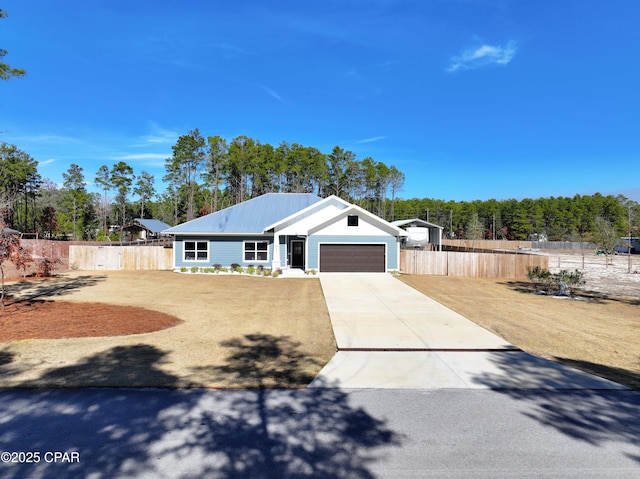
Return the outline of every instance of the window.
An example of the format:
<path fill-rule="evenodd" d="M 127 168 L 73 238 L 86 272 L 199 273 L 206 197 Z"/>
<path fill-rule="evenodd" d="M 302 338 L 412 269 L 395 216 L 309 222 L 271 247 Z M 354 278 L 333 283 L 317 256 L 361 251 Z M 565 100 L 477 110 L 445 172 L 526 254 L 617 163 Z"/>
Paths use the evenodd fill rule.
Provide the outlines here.
<path fill-rule="evenodd" d="M 244 243 L 244 261 L 247 262 L 249 261 L 264 262 L 268 261 L 268 241 L 248 241 Z"/>
<path fill-rule="evenodd" d="M 184 261 L 208 261 L 208 241 L 184 241 Z"/>
<path fill-rule="evenodd" d="M 354 226 L 358 226 L 359 221 L 359 217 L 356 215 L 348 215 L 347 218 L 347 225 L 351 227 Z"/>

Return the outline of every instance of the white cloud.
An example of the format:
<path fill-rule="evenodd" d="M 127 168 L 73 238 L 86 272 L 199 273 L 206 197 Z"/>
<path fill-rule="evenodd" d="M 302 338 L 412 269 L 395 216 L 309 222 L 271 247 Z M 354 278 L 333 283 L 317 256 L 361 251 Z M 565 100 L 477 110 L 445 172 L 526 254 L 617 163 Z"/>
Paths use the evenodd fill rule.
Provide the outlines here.
<path fill-rule="evenodd" d="M 355 143 L 357 144 L 361 144 L 370 143 L 382 140 L 388 138 L 385 136 L 378 136 L 376 137 L 367 138 L 365 139 L 356 141 Z"/>
<path fill-rule="evenodd" d="M 27 135 L 17 136 L 15 139 L 22 143 L 28 143 L 51 144 L 62 144 L 77 143 L 82 141 L 76 138 L 61 135 L 53 134 L 38 134 L 34 135 Z"/>
<path fill-rule="evenodd" d="M 51 164 L 52 164 L 57 161 L 54 159 L 46 159 L 48 160 L 40 161 L 38 162 L 38 166 L 45 166 Z"/>
<path fill-rule="evenodd" d="M 283 103 L 286 101 L 278 94 L 278 93 L 271 89 L 263 85 L 259 86 L 270 96 Z"/>
<path fill-rule="evenodd" d="M 135 144 L 134 146 L 147 146 L 150 144 L 174 144 L 177 140 L 180 134 L 174 131 L 163 128 L 155 122 L 150 122 L 149 124 L 150 134 L 142 137 L 143 144 Z"/>
<path fill-rule="evenodd" d="M 144 160 L 165 160 L 168 156 L 167 154 L 157 153 L 143 153 L 141 154 L 129 154 L 117 156 L 111 158 L 116 161 L 124 161 L 131 160 L 129 161 Z"/>
<path fill-rule="evenodd" d="M 450 65 L 445 69 L 449 72 L 453 72 L 461 70 L 467 70 L 479 68 L 495 64 L 502 65 L 506 65 L 512 60 L 516 53 L 517 49 L 515 42 L 511 41 L 504 46 L 494 45 L 483 45 L 465 50 L 461 54 L 450 59 Z"/>
<path fill-rule="evenodd" d="M 148 135 L 142 138 L 145 143 L 136 145 L 137 146 L 146 146 L 149 144 L 169 144 L 176 141 L 178 137 L 176 136 L 166 136 Z"/>
<path fill-rule="evenodd" d="M 210 46 L 223 52 L 229 57 L 235 57 L 244 56 L 250 54 L 245 49 L 239 46 L 234 44 L 222 43 L 215 43 Z"/>

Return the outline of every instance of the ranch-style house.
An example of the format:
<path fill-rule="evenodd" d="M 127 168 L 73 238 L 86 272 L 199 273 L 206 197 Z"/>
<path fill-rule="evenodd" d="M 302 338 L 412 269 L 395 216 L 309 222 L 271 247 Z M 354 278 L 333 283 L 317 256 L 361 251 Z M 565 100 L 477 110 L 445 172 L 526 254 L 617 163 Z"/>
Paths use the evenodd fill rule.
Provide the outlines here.
<path fill-rule="evenodd" d="M 261 265 L 275 270 L 293 268 L 323 272 L 385 272 L 399 269 L 401 238 L 407 235 L 404 230 L 361 208 L 333 195 L 323 199 L 314 194 L 300 193 L 269 193 L 165 230 L 163 234 L 173 235 L 174 241 L 174 269 L 185 267 L 207 267 L 217 264 L 227 267 L 235 263 L 244 267 Z"/>

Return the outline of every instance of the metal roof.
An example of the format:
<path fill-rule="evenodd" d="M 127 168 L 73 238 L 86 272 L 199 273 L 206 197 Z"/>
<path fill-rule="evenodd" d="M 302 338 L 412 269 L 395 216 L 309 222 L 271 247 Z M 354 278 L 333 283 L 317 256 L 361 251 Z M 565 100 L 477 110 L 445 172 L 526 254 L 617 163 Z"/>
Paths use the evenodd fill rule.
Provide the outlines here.
<path fill-rule="evenodd" d="M 321 200 L 321 198 L 313 194 L 301 193 L 269 193 L 207 215 L 165 230 L 165 234 L 206 233 L 231 234 L 235 233 L 244 234 L 251 233 L 262 234 L 267 227 Z"/>
<path fill-rule="evenodd" d="M 154 219 L 150 219 L 136 218 L 135 221 L 141 225 L 146 229 L 154 233 L 159 233 L 171 227 L 169 225 L 159 220 Z"/>
<path fill-rule="evenodd" d="M 393 221 L 391 224 L 395 226 L 400 227 L 412 224 L 421 226 L 432 227 L 443 229 L 443 227 L 439 225 L 431 223 L 421 219 L 416 218 L 412 219 L 402 220 Z"/>

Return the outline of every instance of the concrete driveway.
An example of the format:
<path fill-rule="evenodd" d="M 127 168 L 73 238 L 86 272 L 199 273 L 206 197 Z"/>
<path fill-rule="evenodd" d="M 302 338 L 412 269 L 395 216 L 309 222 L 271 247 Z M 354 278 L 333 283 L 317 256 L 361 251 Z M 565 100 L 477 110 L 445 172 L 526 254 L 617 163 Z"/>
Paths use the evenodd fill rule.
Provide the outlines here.
<path fill-rule="evenodd" d="M 627 389 L 620 385 L 526 353 L 506 341 L 398 280 L 389 274 L 369 273 L 321 273 L 320 279 L 335 335 L 338 351 L 309 386 L 314 387 L 330 384 L 346 388 L 414 388 L 437 389 L 443 388 L 518 389 Z"/>

